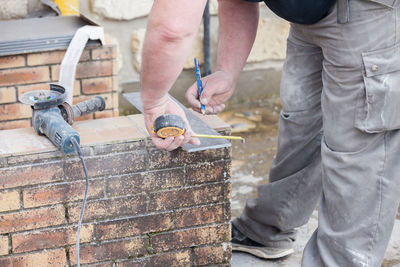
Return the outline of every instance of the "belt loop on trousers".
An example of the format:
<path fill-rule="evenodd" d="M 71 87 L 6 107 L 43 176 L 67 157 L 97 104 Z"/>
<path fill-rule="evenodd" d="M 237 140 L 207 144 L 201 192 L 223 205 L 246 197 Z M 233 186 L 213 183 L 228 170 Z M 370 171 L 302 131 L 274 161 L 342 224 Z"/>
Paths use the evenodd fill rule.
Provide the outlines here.
<path fill-rule="evenodd" d="M 349 1 L 351 0 L 337 0 L 337 22 L 340 24 L 344 24 L 349 22 L 350 20 L 350 12 Z"/>

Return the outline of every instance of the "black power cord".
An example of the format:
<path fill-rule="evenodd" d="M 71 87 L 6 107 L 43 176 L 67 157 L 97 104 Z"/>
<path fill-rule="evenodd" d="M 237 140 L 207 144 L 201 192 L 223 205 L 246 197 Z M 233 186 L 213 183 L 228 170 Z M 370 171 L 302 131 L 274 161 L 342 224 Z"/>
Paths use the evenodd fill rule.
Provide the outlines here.
<path fill-rule="evenodd" d="M 75 148 L 83 166 L 84 171 L 86 178 L 86 184 L 83 202 L 82 205 L 80 216 L 78 224 L 77 236 L 76 241 L 76 256 L 77 266 L 80 267 L 79 255 L 80 245 L 80 234 L 81 226 L 87 199 L 88 188 L 89 184 L 88 173 L 86 165 L 83 158 L 82 152 L 80 148 L 80 146 L 76 139 L 72 136 L 71 141 Z"/>

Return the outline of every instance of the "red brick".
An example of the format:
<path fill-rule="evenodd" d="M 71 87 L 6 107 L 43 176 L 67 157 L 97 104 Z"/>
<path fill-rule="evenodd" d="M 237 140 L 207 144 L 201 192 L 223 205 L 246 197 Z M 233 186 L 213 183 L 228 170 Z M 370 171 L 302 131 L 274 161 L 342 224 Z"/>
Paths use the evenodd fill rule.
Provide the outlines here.
<path fill-rule="evenodd" d="M 0 212 L 16 210 L 20 208 L 19 192 L 15 190 L 15 191 L 4 192 L 0 192 Z"/>
<path fill-rule="evenodd" d="M 168 188 L 177 187 L 183 186 L 184 182 L 184 172 L 183 168 L 173 168 L 175 169 L 170 169 L 154 171 L 138 173 L 130 174 L 112 178 L 106 181 L 106 190 L 108 195 L 114 196 L 132 194 L 143 191 L 155 191 Z"/>
<path fill-rule="evenodd" d="M 139 149 L 131 151 L 124 153 L 117 153 L 113 154 L 90 157 L 85 157 L 85 161 L 87 166 L 89 177 L 92 178 L 98 176 L 115 175 L 140 171 L 144 169 L 146 164 L 146 151 Z M 84 174 L 81 163 L 77 158 L 73 160 L 69 161 L 65 164 L 65 174 L 68 179 L 84 179 Z"/>
<path fill-rule="evenodd" d="M 8 235 L 0 235 L 0 256 L 5 255 L 7 255 L 9 250 L 9 240 Z"/>
<path fill-rule="evenodd" d="M 151 267 L 158 266 L 162 267 L 173 266 L 191 266 L 191 255 L 189 249 L 184 251 L 177 252 L 171 253 L 164 253 L 157 255 L 152 256 L 143 258 L 139 260 L 120 262 L 117 267 Z"/>
<path fill-rule="evenodd" d="M 193 254 L 194 254 L 193 262 L 195 266 L 200 266 L 216 264 L 225 263 L 229 263 L 229 262 L 231 258 L 231 248 L 227 243 L 222 245 L 212 246 L 194 248 Z"/>
<path fill-rule="evenodd" d="M 224 188 L 224 193 L 225 199 L 232 199 L 232 186 L 231 182 L 227 181 L 226 183 L 225 181 Z"/>
<path fill-rule="evenodd" d="M 8 162 L 9 166 L 18 164 L 20 165 L 28 163 L 30 164 L 39 163 L 43 163 L 52 160 L 60 159 L 64 157 L 64 155 L 61 151 L 57 150 L 49 152 L 44 152 L 32 154 L 21 155 L 11 156 L 8 158 Z"/>
<path fill-rule="evenodd" d="M 1 223 L 0 228 L 0 233 L 16 232 L 19 231 L 35 229 L 43 227 L 59 225 L 65 222 L 64 206 L 60 205 L 55 207 L 47 208 L 30 210 L 22 211 L 0 215 L 0 219 Z"/>
<path fill-rule="evenodd" d="M 199 228 L 195 228 L 167 233 L 158 234 L 153 236 L 151 242 L 153 250 L 156 253 L 163 251 L 166 251 L 204 245 L 218 243 L 230 240 L 230 225 L 218 225 L 214 226 Z"/>
<path fill-rule="evenodd" d="M 32 111 L 31 106 L 20 103 L 16 103 L 12 104 L 6 104 L 0 105 L 0 121 L 11 120 L 30 118 L 32 115 Z"/>
<path fill-rule="evenodd" d="M 67 227 L 65 228 L 53 229 L 40 231 L 19 233 L 12 235 L 12 239 L 13 253 L 29 252 L 30 251 L 40 250 L 66 246 L 67 245 L 74 245 L 76 242 L 77 227 Z M 80 235 L 80 243 L 86 243 L 92 241 L 93 237 L 93 225 L 82 225 Z"/>
<path fill-rule="evenodd" d="M 0 88 L 0 104 L 16 102 L 17 100 L 16 96 L 16 92 L 15 87 L 4 87 Z"/>
<path fill-rule="evenodd" d="M 80 80 L 76 80 L 75 79 L 74 84 L 73 96 L 79 96 L 81 93 L 81 82 Z"/>
<path fill-rule="evenodd" d="M 143 195 L 139 195 L 122 198 L 118 198 L 102 200 L 92 201 L 88 202 L 85 209 L 83 221 L 97 220 L 111 218 L 113 219 L 140 214 L 146 212 L 146 197 Z M 81 203 L 76 204 L 71 204 L 69 207 L 69 222 L 76 222 L 78 221 L 81 209 Z"/>
<path fill-rule="evenodd" d="M 102 78 L 98 78 L 84 79 L 82 81 L 82 90 L 84 94 L 95 94 L 108 92 L 112 92 L 113 83 L 112 78 L 113 77 L 106 77 Z"/>
<path fill-rule="evenodd" d="M 49 68 L 45 66 L 46 67 L 34 67 L 26 68 L 12 69 L 0 70 L 0 86 L 7 86 L 21 84 L 37 83 L 42 82 L 46 82 L 50 80 L 49 72 Z"/>
<path fill-rule="evenodd" d="M 31 120 L 29 119 L 22 119 L 24 120 L 6 121 L 0 122 L 0 130 L 14 129 L 19 128 L 26 128 L 30 127 L 31 123 Z"/>
<path fill-rule="evenodd" d="M 2 56 L 4 57 L 0 57 L 0 69 L 7 69 L 19 67 L 25 66 L 25 60 L 24 56 Z"/>
<path fill-rule="evenodd" d="M 104 243 L 97 245 L 88 245 L 80 247 L 80 263 L 82 264 L 93 263 L 102 261 L 113 260 L 128 258 L 144 255 L 146 251 L 148 241 L 147 238 L 136 238 L 133 239 Z M 76 251 L 75 247 L 70 249 L 70 258 L 72 264 L 76 264 Z"/>
<path fill-rule="evenodd" d="M 156 148 L 149 148 L 149 169 L 162 169 L 166 168 L 171 167 L 181 166 L 185 164 L 196 164 L 206 162 L 211 162 L 224 159 L 230 159 L 230 148 L 212 149 L 199 152 L 193 153 L 186 152 L 180 149 L 175 150 L 171 151 L 160 150 Z"/>
<path fill-rule="evenodd" d="M 113 74 L 113 62 L 108 60 L 106 61 L 91 61 L 78 63 L 77 68 L 76 75 L 76 79 L 96 77 L 107 76 L 112 76 Z M 55 66 L 51 66 L 52 80 L 54 81 L 58 81 L 59 77 L 60 65 L 53 65 Z"/>
<path fill-rule="evenodd" d="M 62 61 L 66 52 L 67 51 L 63 50 L 61 51 L 56 51 L 48 52 L 36 53 L 28 54 L 27 57 L 27 61 L 28 65 L 32 66 L 37 65 L 59 64 L 61 64 Z M 90 54 L 89 50 L 84 50 L 81 56 L 80 61 L 85 61 L 90 60 Z"/>
<path fill-rule="evenodd" d="M 118 220 L 110 222 L 104 222 L 100 224 L 96 225 L 96 238 L 99 240 L 110 239 L 114 239 L 132 236 L 145 234 L 145 233 L 165 231 L 173 228 L 173 224 L 172 213 L 166 214 L 157 214 L 147 215 L 126 219 Z"/>
<path fill-rule="evenodd" d="M 224 218 L 224 205 L 219 205 L 203 207 L 197 207 L 176 211 L 176 227 L 180 228 L 184 227 L 193 226 L 212 223 L 223 222 Z"/>
<path fill-rule="evenodd" d="M 0 173 L 0 189 L 3 189 L 28 185 L 31 185 L 49 182 L 53 182 L 61 180 L 63 177 L 62 162 L 51 162 L 49 163 L 45 163 L 30 165 L 11 167 L 7 168 L 3 168 Z"/>
<path fill-rule="evenodd" d="M 39 188 L 35 188 L 27 189 L 23 191 L 23 204 L 25 208 L 37 207 L 46 205 L 62 203 L 67 202 L 77 201 L 83 199 L 85 188 L 85 182 L 76 182 L 74 183 L 66 183 L 48 186 Z M 103 197 L 104 191 L 104 180 L 91 180 L 89 183 L 88 195 L 88 199 L 97 198 Z"/>
<path fill-rule="evenodd" d="M 226 161 L 216 161 L 218 162 L 213 162 L 186 166 L 186 180 L 188 184 L 196 184 L 227 180 L 231 177 L 230 170 L 230 162 Z"/>
<path fill-rule="evenodd" d="M 19 96 L 27 92 L 38 90 L 50 90 L 50 83 L 38 83 L 40 84 L 22 85 L 18 86 L 18 96 Z"/>
<path fill-rule="evenodd" d="M 117 55 L 116 48 L 115 46 L 111 47 L 110 46 L 108 47 L 102 47 L 94 49 L 92 49 L 92 59 L 94 60 L 105 59 L 109 59 L 116 58 Z"/>
<path fill-rule="evenodd" d="M 95 119 L 108 118 L 109 118 L 114 116 L 113 110 L 102 110 L 104 111 L 96 112 L 94 114 Z"/>
<path fill-rule="evenodd" d="M 163 210 L 178 209 L 182 207 L 212 203 L 224 200 L 223 191 L 223 186 L 220 184 L 215 184 L 213 185 L 208 185 L 199 187 L 187 188 L 159 192 L 150 194 L 149 210 Z"/>
<path fill-rule="evenodd" d="M 82 116 L 75 118 L 74 117 L 74 121 L 79 121 L 90 120 L 94 119 L 94 114 L 92 113 L 88 114 L 86 114 Z"/>
<path fill-rule="evenodd" d="M 43 251 L 31 254 L 19 255 L 15 255 L 4 258 L 0 258 L 0 266 L 5 267 L 32 267 L 37 266 L 44 267 L 65 266 L 67 263 L 66 254 L 64 249 L 57 249 L 49 251 Z"/>
<path fill-rule="evenodd" d="M 94 153 L 95 155 L 106 154 L 114 153 L 131 151 L 133 150 L 137 150 L 144 146 L 145 144 L 143 140 L 138 140 L 140 141 L 127 141 L 123 143 L 118 143 L 110 144 L 104 143 L 106 144 L 99 144 L 94 147 Z"/>
<path fill-rule="evenodd" d="M 27 55 L 27 65 L 32 66 L 39 65 L 56 64 L 60 64 L 64 56 L 66 51 L 52 51 L 52 52 L 32 53 Z"/>

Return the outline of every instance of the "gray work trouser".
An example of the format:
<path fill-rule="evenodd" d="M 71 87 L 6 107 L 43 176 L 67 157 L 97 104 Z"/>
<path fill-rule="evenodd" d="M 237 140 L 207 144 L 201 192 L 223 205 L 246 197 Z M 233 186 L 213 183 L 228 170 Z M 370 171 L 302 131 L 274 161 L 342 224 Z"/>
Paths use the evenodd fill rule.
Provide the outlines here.
<path fill-rule="evenodd" d="M 292 25 L 287 44 L 287 54 L 281 85 L 281 97 L 283 105 L 280 120 L 277 155 L 271 167 L 269 184 L 259 186 L 259 199 L 249 199 L 243 212 L 233 223 L 237 228 L 251 239 L 268 246 L 282 247 L 290 245 L 295 239 L 295 228 L 305 224 L 319 201 L 319 225 L 304 250 L 302 266 L 307 267 L 332 266 L 380 266 L 391 234 L 400 198 L 400 116 L 400 0 L 349 0 L 350 22 L 343 24 L 337 24 L 337 7 L 333 8 L 323 20 L 313 25 Z"/>

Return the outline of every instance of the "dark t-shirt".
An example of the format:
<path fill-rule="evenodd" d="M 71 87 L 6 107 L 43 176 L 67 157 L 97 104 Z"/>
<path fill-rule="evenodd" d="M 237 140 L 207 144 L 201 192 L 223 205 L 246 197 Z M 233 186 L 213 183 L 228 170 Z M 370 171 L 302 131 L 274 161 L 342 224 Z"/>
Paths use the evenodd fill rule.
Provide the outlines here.
<path fill-rule="evenodd" d="M 264 0 L 264 1 L 267 6 L 277 15 L 282 18 L 291 22 L 301 24 L 313 24 L 317 22 L 323 18 L 328 12 L 336 0 Z M 243 0 L 250 2 L 259 2 L 263 1 L 263 0 Z"/>

